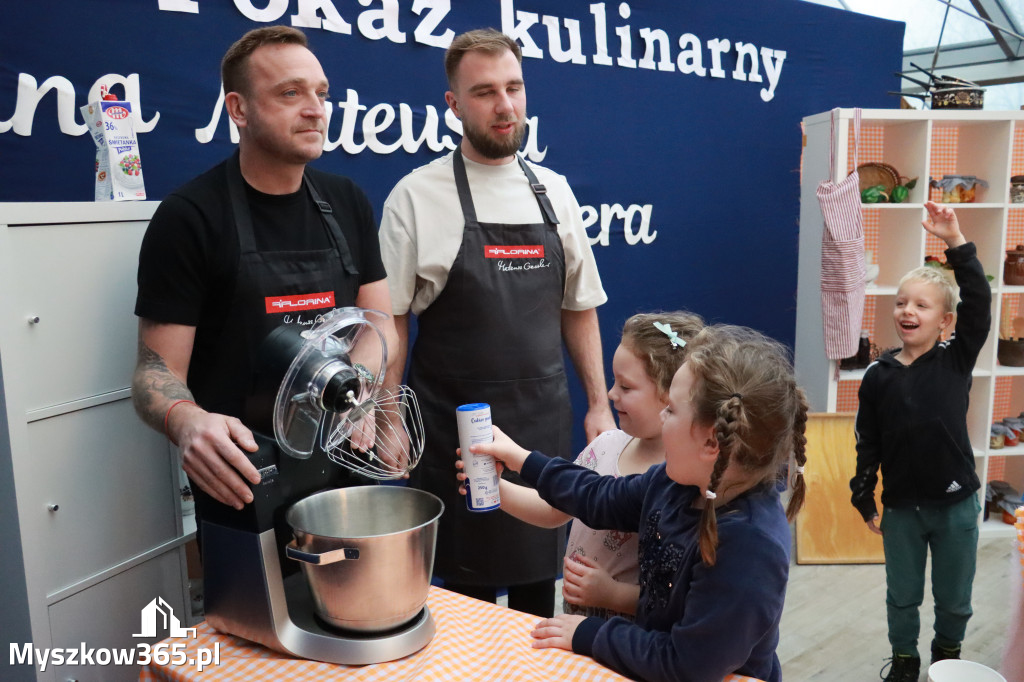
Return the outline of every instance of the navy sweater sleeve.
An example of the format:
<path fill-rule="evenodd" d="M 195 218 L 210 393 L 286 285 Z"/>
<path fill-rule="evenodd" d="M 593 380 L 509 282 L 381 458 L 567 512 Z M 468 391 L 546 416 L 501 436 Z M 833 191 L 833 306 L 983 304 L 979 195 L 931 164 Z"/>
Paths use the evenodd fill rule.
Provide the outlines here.
<path fill-rule="evenodd" d="M 561 511 L 574 517 L 594 529 L 619 530 L 633 532 L 638 530 L 644 496 L 651 473 L 665 465 L 651 467 L 646 473 L 620 477 L 604 476 L 594 471 L 559 458 L 550 458 L 535 450 L 528 457 L 522 468 L 521 475 L 524 481 L 536 488 L 542 499 Z"/>
<path fill-rule="evenodd" d="M 588 617 L 576 627 L 571 644 L 573 652 L 588 656 L 593 657 L 593 644 L 600 629 L 605 623 L 605 619 L 597 617 Z"/>

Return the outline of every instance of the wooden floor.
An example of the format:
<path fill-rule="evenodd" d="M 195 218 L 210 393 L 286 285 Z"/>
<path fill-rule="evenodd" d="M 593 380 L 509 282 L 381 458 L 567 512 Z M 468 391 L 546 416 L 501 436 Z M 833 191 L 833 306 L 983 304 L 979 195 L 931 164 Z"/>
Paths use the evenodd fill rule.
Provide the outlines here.
<path fill-rule="evenodd" d="M 890 652 L 887 636 L 884 565 L 793 565 L 791 570 L 778 651 L 785 680 L 795 682 L 819 680 L 834 682 L 868 682 L 879 679 L 878 674 Z M 1005 633 L 1010 617 L 1011 573 L 1017 577 L 1018 557 L 1012 537 L 984 538 L 980 541 L 977 570 L 973 591 L 973 615 L 969 624 L 961 656 L 999 670 L 1006 640 Z M 933 619 L 933 604 L 928 581 L 921 616 L 922 631 L 919 645 L 925 669 L 929 661 Z M 923 668 L 920 680 L 928 679 Z"/>

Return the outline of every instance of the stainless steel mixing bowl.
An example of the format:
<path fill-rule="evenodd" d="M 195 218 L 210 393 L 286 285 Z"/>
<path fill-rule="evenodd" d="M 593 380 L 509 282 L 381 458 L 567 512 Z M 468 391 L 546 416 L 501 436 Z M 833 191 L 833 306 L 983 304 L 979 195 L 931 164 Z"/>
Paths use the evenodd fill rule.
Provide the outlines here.
<path fill-rule="evenodd" d="M 285 515 L 296 539 L 285 550 L 290 558 L 300 561 L 319 617 L 335 627 L 362 632 L 379 632 L 398 627 L 415 617 L 424 606 L 432 574 L 437 526 L 444 507 L 440 499 L 427 492 L 400 486 L 372 485 L 324 491 L 300 500 Z"/>

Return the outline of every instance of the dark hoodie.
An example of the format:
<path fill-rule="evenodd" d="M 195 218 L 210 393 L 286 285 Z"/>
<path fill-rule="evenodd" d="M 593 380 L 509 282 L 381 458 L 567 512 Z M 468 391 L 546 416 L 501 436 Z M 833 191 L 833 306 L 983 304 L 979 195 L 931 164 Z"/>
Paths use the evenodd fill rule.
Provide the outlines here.
<path fill-rule="evenodd" d="M 973 367 L 991 328 L 991 290 L 977 256 L 974 242 L 946 250 L 947 262 L 952 266 L 960 292 L 955 329 L 951 340 L 939 343 L 906 367 L 893 356 L 899 351 L 889 351 L 868 367 L 859 390 L 859 408 L 856 419 L 857 451 L 856 473 L 850 483 L 853 503 L 866 522 L 877 514 L 874 495 L 880 465 L 883 478 L 882 505 L 891 507 L 946 506 L 967 498 L 980 488 L 966 422 Z"/>

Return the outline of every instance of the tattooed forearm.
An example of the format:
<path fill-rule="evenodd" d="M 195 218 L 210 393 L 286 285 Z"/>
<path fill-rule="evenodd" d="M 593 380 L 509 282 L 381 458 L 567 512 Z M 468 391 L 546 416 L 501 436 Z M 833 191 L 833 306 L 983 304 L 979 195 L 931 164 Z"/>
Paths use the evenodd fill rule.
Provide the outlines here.
<path fill-rule="evenodd" d="M 163 432 L 163 421 L 167 408 L 175 401 L 183 399 L 192 400 L 193 396 L 183 381 L 170 370 L 161 356 L 151 349 L 139 339 L 137 363 L 132 382 L 132 394 L 135 410 L 143 421 L 156 430 Z"/>

